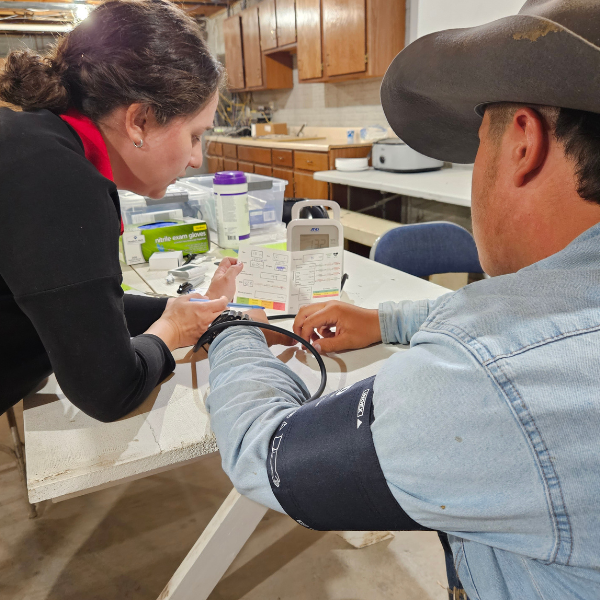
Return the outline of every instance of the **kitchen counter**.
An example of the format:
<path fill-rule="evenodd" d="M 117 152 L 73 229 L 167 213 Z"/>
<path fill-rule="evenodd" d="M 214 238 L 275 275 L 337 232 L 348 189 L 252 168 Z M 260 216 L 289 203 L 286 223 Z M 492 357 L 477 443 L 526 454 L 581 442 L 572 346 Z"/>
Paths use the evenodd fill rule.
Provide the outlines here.
<path fill-rule="evenodd" d="M 319 152 L 327 152 L 331 149 L 361 147 L 368 147 L 372 145 L 372 142 L 351 144 L 344 142 L 338 137 L 327 137 L 320 139 L 302 141 L 302 137 L 298 138 L 298 141 L 288 142 L 280 142 L 273 139 L 260 139 L 248 137 L 238 138 L 220 135 L 207 135 L 205 138 L 207 142 L 213 142 L 267 148 L 271 148 L 291 150 L 301 150 Z M 306 137 L 315 137 L 311 135 Z"/>

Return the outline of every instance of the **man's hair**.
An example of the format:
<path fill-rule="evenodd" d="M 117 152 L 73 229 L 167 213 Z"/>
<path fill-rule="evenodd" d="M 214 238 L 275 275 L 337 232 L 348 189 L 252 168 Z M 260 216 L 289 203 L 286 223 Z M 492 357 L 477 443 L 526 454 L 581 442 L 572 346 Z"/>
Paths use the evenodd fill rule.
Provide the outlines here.
<path fill-rule="evenodd" d="M 577 180 L 577 192 L 584 200 L 600 204 L 600 114 L 564 108 L 513 103 L 495 103 L 487 106 L 486 111 L 490 118 L 490 126 L 489 133 L 492 139 L 499 143 L 517 111 L 521 108 L 528 107 L 536 111 L 541 117 L 544 124 L 558 142 L 563 146 L 565 155 L 574 163 Z"/>

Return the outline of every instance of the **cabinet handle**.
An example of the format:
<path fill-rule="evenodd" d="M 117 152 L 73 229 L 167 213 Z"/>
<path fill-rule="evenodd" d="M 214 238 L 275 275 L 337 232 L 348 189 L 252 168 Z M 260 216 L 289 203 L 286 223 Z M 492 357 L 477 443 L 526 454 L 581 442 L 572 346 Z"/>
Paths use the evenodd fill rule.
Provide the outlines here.
<path fill-rule="evenodd" d="M 313 162 L 314 161 L 310 160 L 305 161 L 308 163 L 306 164 L 313 164 Z"/>

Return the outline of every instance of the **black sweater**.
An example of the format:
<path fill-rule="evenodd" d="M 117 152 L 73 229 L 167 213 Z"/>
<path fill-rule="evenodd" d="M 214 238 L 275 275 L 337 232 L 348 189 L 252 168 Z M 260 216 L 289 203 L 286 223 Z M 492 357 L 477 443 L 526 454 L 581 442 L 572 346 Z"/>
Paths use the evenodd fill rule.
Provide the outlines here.
<path fill-rule="evenodd" d="M 0 414 L 17 402 L 54 371 L 63 392 L 70 401 L 88 415 L 105 422 L 120 418 L 138 406 L 176 365 L 167 346 L 157 336 L 141 335 L 163 312 L 167 300 L 124 295 L 121 288 L 122 277 L 118 255 L 120 208 L 115 184 L 102 176 L 86 158 L 80 138 L 61 118 L 46 110 L 19 113 L 3 107 L 0 111 Z"/>

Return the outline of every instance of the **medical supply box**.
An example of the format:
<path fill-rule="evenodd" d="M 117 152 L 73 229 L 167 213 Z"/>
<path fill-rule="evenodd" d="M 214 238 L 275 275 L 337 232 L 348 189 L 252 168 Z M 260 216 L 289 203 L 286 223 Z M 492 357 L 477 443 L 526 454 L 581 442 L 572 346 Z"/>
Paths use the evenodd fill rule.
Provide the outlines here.
<path fill-rule="evenodd" d="M 180 251 L 185 255 L 193 253 L 206 253 L 210 248 L 210 240 L 208 228 L 206 222 L 198 219 L 186 218 L 182 220 L 176 220 L 138 225 L 129 224 L 125 226 L 122 238 L 123 254 L 124 261 L 129 265 L 147 262 L 152 254 L 156 252 Z"/>
<path fill-rule="evenodd" d="M 251 235 L 264 232 L 262 230 L 280 226 L 282 221 L 284 193 L 287 182 L 281 179 L 249 173 L 246 173 L 248 188 L 248 203 Z M 199 190 L 204 193 L 199 201 L 201 208 L 202 217 L 207 223 L 210 229 L 216 232 L 218 228 L 213 187 L 214 174 L 208 175 L 183 178 L 176 184 Z"/>

